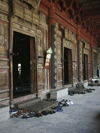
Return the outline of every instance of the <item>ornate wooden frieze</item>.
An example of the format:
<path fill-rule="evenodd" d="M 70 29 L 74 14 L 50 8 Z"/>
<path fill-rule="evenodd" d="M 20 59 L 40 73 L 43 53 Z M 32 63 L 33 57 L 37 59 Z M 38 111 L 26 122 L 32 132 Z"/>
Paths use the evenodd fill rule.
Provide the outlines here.
<path fill-rule="evenodd" d="M 58 62 L 57 66 L 58 68 L 62 68 L 62 63 L 60 63 Z"/>
<path fill-rule="evenodd" d="M 3 66 L 8 66 L 8 62 L 2 61 L 0 61 L 0 67 Z"/>
<path fill-rule="evenodd" d="M 39 15 L 33 12 L 33 16 L 34 18 L 39 20 Z"/>
<path fill-rule="evenodd" d="M 43 71 L 44 73 L 43 69 L 38 69 L 38 86 L 39 90 L 44 89 L 44 79 L 43 81 L 44 77 Z"/>
<path fill-rule="evenodd" d="M 38 84 L 41 84 L 43 81 L 43 74 L 42 70 L 40 71 L 39 69 L 38 74 Z"/>
<path fill-rule="evenodd" d="M 56 54 L 57 52 L 57 63 L 60 63 L 61 61 L 61 37 L 57 35 L 56 36 L 56 42 L 57 46 L 56 44 L 57 49 Z"/>
<path fill-rule="evenodd" d="M 9 19 L 7 15 L 0 13 L 0 19 L 5 21 L 8 22 L 9 20 L 7 19 Z"/>
<path fill-rule="evenodd" d="M 72 64 L 73 68 L 73 83 L 76 83 L 77 81 L 77 61 L 73 61 L 73 66 Z"/>
<path fill-rule="evenodd" d="M 60 24 L 56 23 L 55 22 L 55 27 L 56 25 L 55 30 L 56 34 L 61 37 L 62 36 L 62 32 L 58 29 L 58 25 Z"/>
<path fill-rule="evenodd" d="M 36 31 L 37 28 L 36 25 L 32 25 L 32 29 Z"/>
<path fill-rule="evenodd" d="M 70 49 L 74 49 L 74 47 L 75 47 L 73 43 L 69 41 L 64 38 L 63 41 L 63 46 L 69 48 Z"/>
<path fill-rule="evenodd" d="M 57 44 L 58 43 L 62 44 L 61 43 L 61 37 L 57 36 L 56 37 Z"/>
<path fill-rule="evenodd" d="M 14 16 L 12 20 L 14 22 L 18 23 L 19 22 L 19 18 L 16 16 Z"/>
<path fill-rule="evenodd" d="M 56 21 L 55 24 L 57 30 L 59 26 L 59 25 Z"/>
<path fill-rule="evenodd" d="M 33 26 L 32 28 L 28 28 L 31 26 L 29 24 L 29 27 L 23 26 L 24 24 L 23 25 L 16 23 L 13 22 L 12 26 L 14 30 L 18 30 L 17 31 L 30 36 L 32 35 L 36 36 L 37 33 L 35 27 Z M 32 29 L 33 28 L 35 29 Z"/>
<path fill-rule="evenodd" d="M 85 43 L 85 48 L 89 50 L 90 50 L 90 46 L 88 42 Z"/>
<path fill-rule="evenodd" d="M 14 28 L 21 29 L 21 26 L 19 24 L 13 23 L 12 25 Z"/>
<path fill-rule="evenodd" d="M 44 90 L 44 85 L 39 85 L 38 89 L 39 87 L 39 90 Z"/>
<path fill-rule="evenodd" d="M 43 62 L 39 63 L 38 61 L 38 68 L 43 68 Z"/>
<path fill-rule="evenodd" d="M 37 38 L 37 42 L 38 46 L 37 44 L 38 50 L 38 56 L 42 56 L 41 57 L 43 56 L 43 47 L 42 38 L 37 37 L 39 38 Z M 42 60 L 42 58 L 38 58 L 40 59 L 38 60 Z"/>
<path fill-rule="evenodd" d="M 68 39 L 69 39 L 69 34 L 67 29 L 65 29 L 65 38 Z"/>
<path fill-rule="evenodd" d="M 61 44 L 59 45 L 57 45 L 57 62 L 61 62 Z"/>
<path fill-rule="evenodd" d="M 93 52 L 96 53 L 97 53 L 97 50 L 93 48 Z"/>
<path fill-rule="evenodd" d="M 22 0 L 20 1 L 24 2 L 29 5 L 33 8 L 38 9 L 39 5 L 41 0 Z"/>
<path fill-rule="evenodd" d="M 89 56 L 90 51 L 88 51 L 88 50 L 84 48 L 83 51 L 83 53 Z"/>
<path fill-rule="evenodd" d="M 73 41 L 72 40 L 72 33 L 69 29 L 69 40 Z"/>
<path fill-rule="evenodd" d="M 7 3 L 9 3 L 8 0 L 7 1 L 7 2 L 3 1 L 0 1 L 0 10 L 4 12 L 5 13 L 9 13 L 9 4 Z"/>
<path fill-rule="evenodd" d="M 41 21 L 40 20 L 39 25 L 40 27 L 46 29 L 44 30 L 48 30 L 48 25 L 45 23 Z"/>
<path fill-rule="evenodd" d="M 22 3 L 24 2 L 20 3 L 19 0 L 15 0 L 13 3 L 13 14 L 14 16 L 18 16 L 18 17 L 22 18 L 22 19 L 32 23 L 36 23 L 34 24 L 39 25 L 39 20 L 40 22 L 39 18 L 40 19 L 38 12 L 35 11 L 34 13 L 34 10 L 27 9 L 25 6 L 26 5 Z"/>
<path fill-rule="evenodd" d="M 78 43 L 79 47 L 79 81 L 83 81 L 83 65 L 82 60 L 83 62 L 82 58 L 83 58 L 82 52 L 83 54 L 82 50 L 83 52 L 83 45 L 81 41 L 79 39 L 79 45 Z"/>
<path fill-rule="evenodd" d="M 0 72 L 0 87 L 3 87 L 7 85 L 7 73 Z"/>
<path fill-rule="evenodd" d="M 76 34 L 75 34 L 71 31 L 65 28 L 65 37 L 68 41 L 69 40 L 75 44 L 76 44 L 77 40 L 76 42 Z"/>
<path fill-rule="evenodd" d="M 57 82 L 57 87 L 62 87 L 62 81 L 63 80 Z"/>
<path fill-rule="evenodd" d="M 47 19 L 45 14 L 44 16 L 44 14 L 40 12 L 40 21 L 45 22 L 43 23 L 47 23 Z"/>
<path fill-rule="evenodd" d="M 43 31 L 39 29 L 37 31 L 38 34 L 43 35 Z"/>
<path fill-rule="evenodd" d="M 73 33 L 73 40 L 72 40 L 75 45 L 77 42 L 76 38 L 76 34 Z"/>
<path fill-rule="evenodd" d="M 3 99 L 9 97 L 9 92 L 3 92 L 5 93 L 0 93 L 0 99 Z"/>
<path fill-rule="evenodd" d="M 57 81 L 62 80 L 62 69 L 58 69 L 57 72 Z"/>
<path fill-rule="evenodd" d="M 7 35 L 8 35 L 7 32 L 7 24 L 0 23 L 0 56 L 7 56 L 7 46 L 8 48 Z"/>

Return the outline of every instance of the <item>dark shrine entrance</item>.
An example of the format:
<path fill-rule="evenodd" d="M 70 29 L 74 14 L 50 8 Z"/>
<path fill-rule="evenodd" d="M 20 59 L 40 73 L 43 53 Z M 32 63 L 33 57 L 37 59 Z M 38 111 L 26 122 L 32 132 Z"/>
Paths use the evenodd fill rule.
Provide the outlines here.
<path fill-rule="evenodd" d="M 32 60 L 34 60 L 34 52 L 31 52 L 32 51 L 31 49 L 33 45 L 33 48 L 35 43 L 34 41 L 35 39 L 31 37 L 20 33 L 14 32 L 13 41 L 13 97 L 16 98 L 18 97 L 27 95 L 31 93 L 33 89 L 32 87 L 31 89 L 32 84 L 35 84 L 33 83 L 32 82 L 32 77 L 31 72 L 34 76 L 34 72 L 33 74 L 32 72 L 34 66 L 32 66 Z M 30 58 L 33 57 L 33 59 Z M 32 50 L 34 51 L 34 49 Z"/>
<path fill-rule="evenodd" d="M 84 69 L 83 70 L 84 80 L 87 80 L 88 78 L 88 55 L 84 54 Z"/>
<path fill-rule="evenodd" d="M 72 84 L 72 53 L 71 49 L 65 48 L 64 46 L 64 85 L 68 84 Z"/>

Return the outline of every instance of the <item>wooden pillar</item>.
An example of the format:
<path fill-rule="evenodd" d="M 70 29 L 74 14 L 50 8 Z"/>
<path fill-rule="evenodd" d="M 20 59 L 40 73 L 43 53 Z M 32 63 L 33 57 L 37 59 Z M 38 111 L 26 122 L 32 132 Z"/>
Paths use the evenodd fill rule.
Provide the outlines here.
<path fill-rule="evenodd" d="M 55 25 L 55 9 L 52 3 L 49 10 L 49 14 L 48 18 L 49 16 L 48 20 L 49 18 L 48 23 L 48 38 L 49 42 L 47 43 L 49 43 L 49 47 L 52 47 L 52 33 L 51 29 L 52 25 Z M 50 90 L 52 87 L 51 88 L 52 81 L 52 64 L 50 60 L 50 64 L 49 75 L 49 84 Z"/>
<path fill-rule="evenodd" d="M 11 9 L 12 5 L 12 0 L 10 0 L 9 3 L 9 58 L 8 56 L 9 60 L 9 81 L 10 95 L 10 107 L 12 105 L 13 97 L 13 73 L 12 75 L 13 69 L 12 71 L 13 66 L 12 62 L 13 58 L 12 53 L 11 55 L 12 51 L 12 39 L 13 41 L 12 34 L 12 7 Z"/>
<path fill-rule="evenodd" d="M 78 25 L 77 32 L 77 82 L 79 82 L 79 48 L 80 36 L 80 27 Z"/>

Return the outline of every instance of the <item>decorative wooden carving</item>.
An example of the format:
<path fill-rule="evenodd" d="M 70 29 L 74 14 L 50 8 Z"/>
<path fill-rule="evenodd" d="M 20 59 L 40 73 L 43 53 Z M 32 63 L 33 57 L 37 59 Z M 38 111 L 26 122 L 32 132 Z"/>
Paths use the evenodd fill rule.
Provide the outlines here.
<path fill-rule="evenodd" d="M 38 9 L 39 5 L 41 0 L 20 0 L 22 1 L 29 5 L 33 8 Z"/>
<path fill-rule="evenodd" d="M 57 74 L 58 81 L 61 80 L 62 80 L 62 70 L 60 69 L 58 69 Z"/>
<path fill-rule="evenodd" d="M 0 13 L 0 19 L 6 21 L 7 23 L 9 19 L 8 16 Z"/>
<path fill-rule="evenodd" d="M 6 93 L 1 93 L 0 95 L 0 99 L 6 98 L 9 97 L 9 92 L 4 92 Z"/>
<path fill-rule="evenodd" d="M 0 66 L 7 66 L 8 64 L 8 63 L 4 61 L 0 61 Z"/>
<path fill-rule="evenodd" d="M 39 85 L 42 84 L 43 80 L 43 74 L 42 70 L 40 71 L 38 71 L 38 83 Z"/>
<path fill-rule="evenodd" d="M 17 16 L 23 19 L 23 20 L 27 20 L 29 22 L 34 23 L 38 25 L 39 23 L 39 17 L 40 19 L 38 12 L 37 12 L 33 10 L 27 9 L 23 3 L 19 3 L 21 2 L 18 0 L 16 0 L 14 1 L 12 7 L 13 5 L 13 15 L 16 16 Z"/>
<path fill-rule="evenodd" d="M 89 50 L 90 50 L 90 46 L 89 43 L 86 42 L 85 44 L 85 48 Z"/>
<path fill-rule="evenodd" d="M 6 86 L 7 84 L 7 73 L 1 73 L 0 71 L 0 87 Z"/>
<path fill-rule="evenodd" d="M 93 52 L 96 53 L 97 53 L 97 50 L 93 48 Z"/>
<path fill-rule="evenodd" d="M 43 23 L 47 23 L 46 16 L 45 14 L 44 16 L 44 14 L 40 12 L 40 21 L 45 22 Z"/>
<path fill-rule="evenodd" d="M 0 24 L 0 55 L 3 56 L 7 56 L 7 25 L 5 25 L 1 23 Z"/>
<path fill-rule="evenodd" d="M 8 3 L 6 3 L 2 1 L 0 1 L 0 10 L 4 12 L 9 13 L 9 7 Z"/>

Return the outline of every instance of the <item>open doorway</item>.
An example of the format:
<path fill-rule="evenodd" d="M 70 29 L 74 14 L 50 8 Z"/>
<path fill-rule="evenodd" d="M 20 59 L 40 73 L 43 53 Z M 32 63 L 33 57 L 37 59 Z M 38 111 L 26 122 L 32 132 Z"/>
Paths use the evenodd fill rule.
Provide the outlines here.
<path fill-rule="evenodd" d="M 27 95 L 31 93 L 31 82 L 29 81 L 31 81 L 30 77 L 31 79 L 30 74 L 30 37 L 26 35 L 20 33 L 14 32 L 13 41 L 13 97 L 16 98 L 22 96 Z"/>
<path fill-rule="evenodd" d="M 88 78 L 88 55 L 84 54 L 84 67 L 83 72 L 84 76 L 84 80 L 87 80 Z"/>
<path fill-rule="evenodd" d="M 72 53 L 71 49 L 69 49 L 65 47 L 64 48 L 64 85 L 68 84 L 72 84 Z"/>

